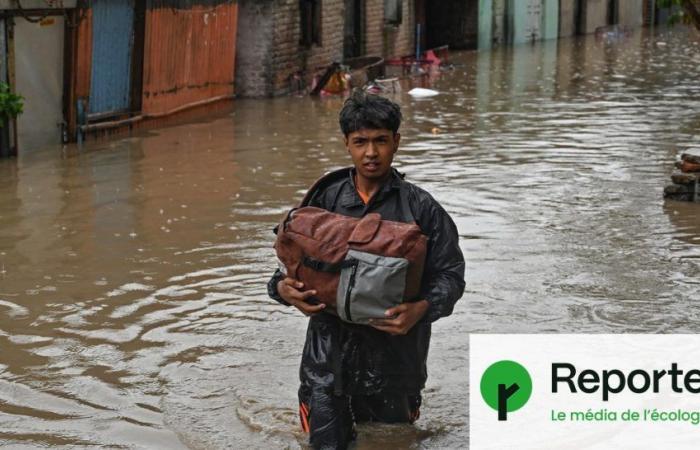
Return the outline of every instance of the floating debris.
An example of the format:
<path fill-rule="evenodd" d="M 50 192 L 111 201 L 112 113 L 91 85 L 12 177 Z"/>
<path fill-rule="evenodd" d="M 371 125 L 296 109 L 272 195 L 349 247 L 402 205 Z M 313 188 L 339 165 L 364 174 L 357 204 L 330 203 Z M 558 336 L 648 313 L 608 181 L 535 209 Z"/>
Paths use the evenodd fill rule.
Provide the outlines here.
<path fill-rule="evenodd" d="M 414 88 L 408 92 L 408 94 L 414 97 L 419 98 L 423 98 L 435 96 L 439 94 L 439 92 L 431 89 L 419 88 Z"/>

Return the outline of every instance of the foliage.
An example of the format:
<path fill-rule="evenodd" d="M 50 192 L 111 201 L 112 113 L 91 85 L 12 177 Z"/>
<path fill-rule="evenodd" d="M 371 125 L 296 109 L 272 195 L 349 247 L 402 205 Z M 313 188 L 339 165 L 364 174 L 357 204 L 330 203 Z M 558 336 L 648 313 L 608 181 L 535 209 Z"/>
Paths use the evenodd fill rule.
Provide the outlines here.
<path fill-rule="evenodd" d="M 0 127 L 5 119 L 11 119 L 16 117 L 23 112 L 23 99 L 22 97 L 11 92 L 9 86 L 5 83 L 0 83 L 0 119 L 4 119 L 0 123 Z"/>
<path fill-rule="evenodd" d="M 672 24 L 681 23 L 694 25 L 700 31 L 700 1 L 696 0 L 657 0 L 657 6 L 663 8 L 669 8 L 672 13 L 669 17 L 669 23 Z"/>

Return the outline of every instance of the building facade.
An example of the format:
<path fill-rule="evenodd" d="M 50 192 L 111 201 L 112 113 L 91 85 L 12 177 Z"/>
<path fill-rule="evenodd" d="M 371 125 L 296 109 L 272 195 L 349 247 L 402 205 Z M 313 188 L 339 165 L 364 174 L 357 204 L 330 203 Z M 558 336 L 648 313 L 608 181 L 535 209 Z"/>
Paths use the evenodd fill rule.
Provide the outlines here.
<path fill-rule="evenodd" d="M 230 0 L 27 0 L 20 1 L 0 0 L 0 81 L 7 82 L 13 91 L 24 97 L 24 112 L 5 130 L 0 133 L 1 148 L 10 148 L 9 154 L 17 154 L 17 148 L 29 150 L 72 140 L 103 130 L 128 128 L 140 122 L 165 116 L 193 107 L 233 97 L 237 27 L 237 2 Z"/>
<path fill-rule="evenodd" d="M 249 97 L 273 96 L 306 89 L 311 85 L 314 76 L 334 62 L 341 62 L 349 58 L 370 55 L 392 58 L 413 53 L 415 13 L 414 0 L 240 0 L 240 21 L 238 31 L 238 50 L 236 86 L 238 94 Z"/>
<path fill-rule="evenodd" d="M 426 49 L 447 46 L 451 49 L 487 49 L 495 45 L 511 45 L 588 33 L 613 25 L 628 29 L 664 22 L 669 11 L 657 8 L 656 0 L 444 0 L 436 2 L 421 0 L 22 0 L 20 9 L 16 0 L 0 0 L 0 80 L 24 97 L 25 111 L 14 123 L 0 129 L 0 149 L 11 155 L 18 145 L 28 148 L 68 141 L 106 130 L 130 128 L 142 122 L 236 97 L 278 96 L 292 92 L 308 92 L 315 78 L 332 63 L 363 56 L 377 56 L 390 59 L 413 55 Z"/>

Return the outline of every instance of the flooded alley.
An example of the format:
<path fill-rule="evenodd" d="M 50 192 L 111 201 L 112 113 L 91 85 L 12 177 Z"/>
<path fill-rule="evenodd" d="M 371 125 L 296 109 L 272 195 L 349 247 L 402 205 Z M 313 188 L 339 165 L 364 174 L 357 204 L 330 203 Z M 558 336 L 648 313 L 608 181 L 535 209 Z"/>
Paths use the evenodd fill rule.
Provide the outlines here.
<path fill-rule="evenodd" d="M 240 448 L 305 448 L 305 438 L 298 426 L 296 391 L 306 320 L 297 310 L 282 307 L 267 297 L 266 284 L 275 267 L 272 228 L 312 181 L 326 171 L 349 164 L 336 120 L 341 98 L 286 97 L 268 100 L 236 100 L 232 108 L 208 119 L 77 146 L 41 148 L 0 163 L 0 446 L 9 448 L 66 447 L 235 449 Z M 423 409 L 416 426 L 360 427 L 361 449 L 402 448 L 464 448 L 468 439 L 468 333 L 533 333 L 700 333 L 700 204 L 663 201 L 663 189 L 681 150 L 700 147 L 700 39 L 683 29 L 641 29 L 609 40 L 588 36 L 487 51 L 451 53 L 454 70 L 442 73 L 430 86 L 441 94 L 430 99 L 413 99 L 404 92 L 392 95 L 402 106 L 405 119 L 396 167 L 441 202 L 457 223 L 467 264 L 467 290 L 452 316 L 435 323 Z"/>

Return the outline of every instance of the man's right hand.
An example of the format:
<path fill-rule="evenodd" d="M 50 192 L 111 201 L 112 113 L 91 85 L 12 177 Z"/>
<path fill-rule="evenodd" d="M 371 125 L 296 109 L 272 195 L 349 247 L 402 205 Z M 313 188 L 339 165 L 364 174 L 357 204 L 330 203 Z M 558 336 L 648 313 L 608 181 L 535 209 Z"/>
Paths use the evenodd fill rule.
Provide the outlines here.
<path fill-rule="evenodd" d="M 304 285 L 301 281 L 288 277 L 279 281 L 277 285 L 278 293 L 285 301 L 298 309 L 304 314 L 308 316 L 322 311 L 325 309 L 326 305 L 322 303 L 315 305 L 306 302 L 307 299 L 317 294 L 317 291 L 313 290 L 309 290 L 303 291 Z"/>

